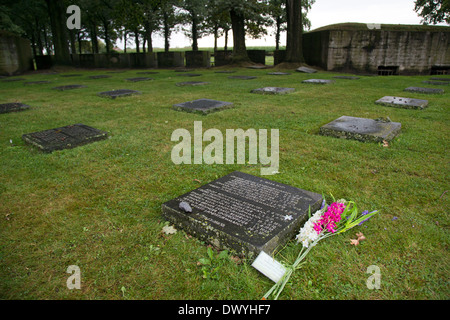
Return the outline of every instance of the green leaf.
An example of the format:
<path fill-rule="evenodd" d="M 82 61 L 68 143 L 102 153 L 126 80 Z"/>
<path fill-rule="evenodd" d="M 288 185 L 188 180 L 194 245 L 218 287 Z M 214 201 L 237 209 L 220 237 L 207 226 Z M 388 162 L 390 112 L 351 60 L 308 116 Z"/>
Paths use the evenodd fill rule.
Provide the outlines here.
<path fill-rule="evenodd" d="M 207 253 L 210 259 L 212 260 L 213 258 L 213 251 L 210 246 L 209 248 L 208 246 L 207 251 Z"/>
<path fill-rule="evenodd" d="M 206 265 L 211 265 L 211 260 L 206 258 L 201 258 L 198 260 L 201 264 Z"/>
<path fill-rule="evenodd" d="M 228 252 L 229 251 L 225 250 L 221 252 L 220 253 L 217 257 L 219 259 L 227 259 L 228 257 Z"/>

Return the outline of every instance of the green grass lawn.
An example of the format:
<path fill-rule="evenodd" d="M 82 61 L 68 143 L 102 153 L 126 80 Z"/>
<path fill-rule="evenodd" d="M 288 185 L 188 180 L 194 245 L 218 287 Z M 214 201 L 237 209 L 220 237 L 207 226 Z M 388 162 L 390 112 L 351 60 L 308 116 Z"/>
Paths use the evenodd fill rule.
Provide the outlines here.
<path fill-rule="evenodd" d="M 161 232 L 165 222 L 160 214 L 162 203 L 236 170 L 259 176 L 261 165 L 174 165 L 171 160 L 171 150 L 176 143 L 169 140 L 176 128 L 186 128 L 192 133 L 194 121 L 202 120 L 204 129 L 216 128 L 225 133 L 225 129 L 280 129 L 280 173 L 266 178 L 315 192 L 356 201 L 359 208 L 381 212 L 364 225 L 322 242 L 309 253 L 304 268 L 293 274 L 280 299 L 449 299 L 448 275 L 450 271 L 448 254 L 449 156 L 450 95 L 426 95 L 402 92 L 408 86 L 434 86 L 421 84 L 431 76 L 362 77 L 358 80 L 338 80 L 330 85 L 301 84 L 302 80 L 312 78 L 330 79 L 336 74 L 325 72 L 311 75 L 294 72 L 287 76 L 267 76 L 268 70 L 237 69 L 236 75 L 256 75 L 257 79 L 245 81 L 228 79 L 229 74 L 218 74 L 211 70 L 196 70 L 202 77 L 186 78 L 171 70 L 158 70 L 153 81 L 130 83 L 123 79 L 137 76 L 138 69 L 115 74 L 109 79 L 90 80 L 89 75 L 105 74 L 106 70 L 65 70 L 69 73 L 81 73 L 80 77 L 64 78 L 59 75 L 31 74 L 23 76 L 27 81 L 50 80 L 50 84 L 26 86 L 22 82 L 0 82 L 0 103 L 19 101 L 31 106 L 31 110 L 0 115 L 0 299 L 260 299 L 273 283 L 249 265 L 251 261 L 229 257 L 215 262 L 219 268 L 214 277 L 205 277 L 198 259 L 208 258 L 206 245 L 180 230 L 171 236 Z M 402 124 L 402 133 L 385 148 L 381 144 L 344 140 L 318 135 L 319 127 L 343 115 L 370 118 L 387 117 Z M 109 132 L 109 139 L 73 149 L 44 154 L 21 141 L 22 134 L 54 128 L 76 123 L 81 123 Z M 172 104 L 204 98 L 234 102 L 235 108 L 204 116 L 171 110 Z M 429 107 L 423 110 L 408 110 L 375 105 L 374 101 L 386 95 L 428 99 Z M 142 95 L 112 100 L 96 96 L 98 92 L 121 88 L 140 90 Z M 250 90 L 266 86 L 293 87 L 294 93 L 281 96 L 251 95 Z M 67 267 L 75 264 L 81 269 L 81 290 L 70 290 L 66 288 Z M 381 289 L 369 290 L 366 285 L 367 269 L 372 264 L 381 269 Z M 281 262 L 292 263 L 300 249 L 294 240 L 274 256 Z M 50 89 L 55 85 L 84 84 L 87 88 L 61 92 Z M 192 81 L 209 81 L 209 85 L 197 87 L 176 87 L 175 82 Z M 363 232 L 367 239 L 356 247 L 349 244 L 356 232 Z M 439 86 L 449 92 L 450 86 Z"/>

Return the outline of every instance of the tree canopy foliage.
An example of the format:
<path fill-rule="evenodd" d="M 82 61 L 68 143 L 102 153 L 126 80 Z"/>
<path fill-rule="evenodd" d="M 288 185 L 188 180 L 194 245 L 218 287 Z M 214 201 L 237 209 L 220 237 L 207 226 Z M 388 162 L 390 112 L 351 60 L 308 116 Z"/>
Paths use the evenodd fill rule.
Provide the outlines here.
<path fill-rule="evenodd" d="M 248 60 L 245 43 L 246 37 L 259 38 L 268 34 L 269 30 L 274 29 L 277 50 L 280 44 L 280 32 L 290 31 L 288 27 L 287 4 L 292 0 L 0 0 L 0 28 L 24 36 L 30 40 L 35 55 L 54 54 L 59 57 L 61 62 L 70 58 L 70 53 L 109 53 L 114 51 L 115 45 L 119 39 L 125 44 L 125 49 L 134 43 L 136 52 L 153 52 L 152 36 L 159 34 L 165 38 L 165 51 L 169 50 L 170 37 L 174 31 L 182 31 L 192 40 L 192 50 L 198 50 L 198 40 L 206 35 L 214 35 L 214 46 L 217 50 L 217 40 L 220 36 L 225 35 L 227 49 L 229 30 L 233 35 L 233 54 L 235 60 Z M 65 26 L 68 15 L 65 10 L 70 5 L 78 5 L 81 10 L 81 29 L 70 30 Z M 305 17 L 314 0 L 295 0 L 292 5 L 299 6 L 302 13 L 300 31 L 294 37 L 301 37 L 302 30 L 309 27 L 309 20 Z"/>
<path fill-rule="evenodd" d="M 450 24 L 450 0 L 416 0 L 414 9 L 423 19 L 423 24 L 435 24 L 443 22 Z"/>

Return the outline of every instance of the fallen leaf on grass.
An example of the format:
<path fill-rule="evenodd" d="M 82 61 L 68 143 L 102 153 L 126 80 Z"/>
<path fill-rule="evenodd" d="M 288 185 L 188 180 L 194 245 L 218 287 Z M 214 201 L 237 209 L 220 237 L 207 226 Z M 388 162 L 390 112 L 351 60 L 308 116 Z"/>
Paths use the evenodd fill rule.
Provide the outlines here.
<path fill-rule="evenodd" d="M 359 240 L 355 239 L 350 239 L 351 243 L 351 245 L 353 245 L 357 246 L 359 244 Z"/>
<path fill-rule="evenodd" d="M 362 232 L 360 232 L 355 235 L 358 237 L 358 241 L 366 240 L 366 239 Z"/>
<path fill-rule="evenodd" d="M 383 141 L 383 145 L 381 146 L 385 147 L 389 147 L 389 145 L 388 141 L 384 140 Z"/>

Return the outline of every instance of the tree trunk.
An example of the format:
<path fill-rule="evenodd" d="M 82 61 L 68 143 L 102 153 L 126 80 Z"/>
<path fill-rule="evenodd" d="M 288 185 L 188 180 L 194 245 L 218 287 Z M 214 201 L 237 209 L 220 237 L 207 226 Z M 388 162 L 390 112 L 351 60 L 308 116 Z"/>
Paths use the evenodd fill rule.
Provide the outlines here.
<path fill-rule="evenodd" d="M 69 51 L 67 37 L 65 15 L 64 17 L 65 12 L 63 2 L 59 0 L 46 0 L 49 15 L 51 24 L 52 36 L 54 46 L 55 54 L 55 60 L 56 64 L 69 65 L 72 63 Z"/>
<path fill-rule="evenodd" d="M 233 63 L 240 62 L 250 61 L 247 52 L 245 42 L 245 20 L 243 15 L 237 12 L 233 8 L 230 11 L 230 16 L 232 24 L 233 40 L 233 52 L 232 59 Z"/>
<path fill-rule="evenodd" d="M 198 40 L 197 19 L 195 15 L 195 13 L 193 13 L 192 22 L 192 50 L 194 51 L 198 51 Z"/>
<path fill-rule="evenodd" d="M 275 33 L 276 49 L 274 50 L 279 50 L 280 39 L 281 29 L 281 18 L 279 17 L 277 17 L 276 22 L 276 35 Z"/>
<path fill-rule="evenodd" d="M 170 29 L 168 21 L 169 18 L 166 12 L 164 10 L 163 17 L 164 30 L 165 48 L 165 52 L 169 52 L 169 45 L 170 47 L 169 41 L 170 33 Z"/>
<path fill-rule="evenodd" d="M 224 29 L 225 37 L 224 50 L 226 51 L 228 48 L 228 35 L 229 29 L 226 29 L 225 31 Z"/>
<path fill-rule="evenodd" d="M 140 53 L 140 49 L 139 44 L 140 46 L 139 37 L 139 31 L 137 30 L 134 31 L 135 37 L 136 49 L 136 53 Z"/>
<path fill-rule="evenodd" d="M 91 41 L 92 45 L 92 53 L 97 54 L 99 53 L 99 48 L 97 38 L 97 27 L 93 22 L 90 32 Z"/>
<path fill-rule="evenodd" d="M 287 26 L 286 56 L 285 62 L 296 62 L 303 63 L 304 61 L 302 46 L 302 34 L 303 30 L 302 23 L 302 13 L 301 0 L 286 0 Z"/>
<path fill-rule="evenodd" d="M 216 23 L 214 26 L 214 52 L 218 51 L 217 50 L 218 33 L 218 26 Z"/>
<path fill-rule="evenodd" d="M 109 27 L 109 23 L 108 21 L 104 21 L 103 24 L 105 36 L 106 49 L 106 53 L 109 54 L 110 52 L 110 44 Z"/>

